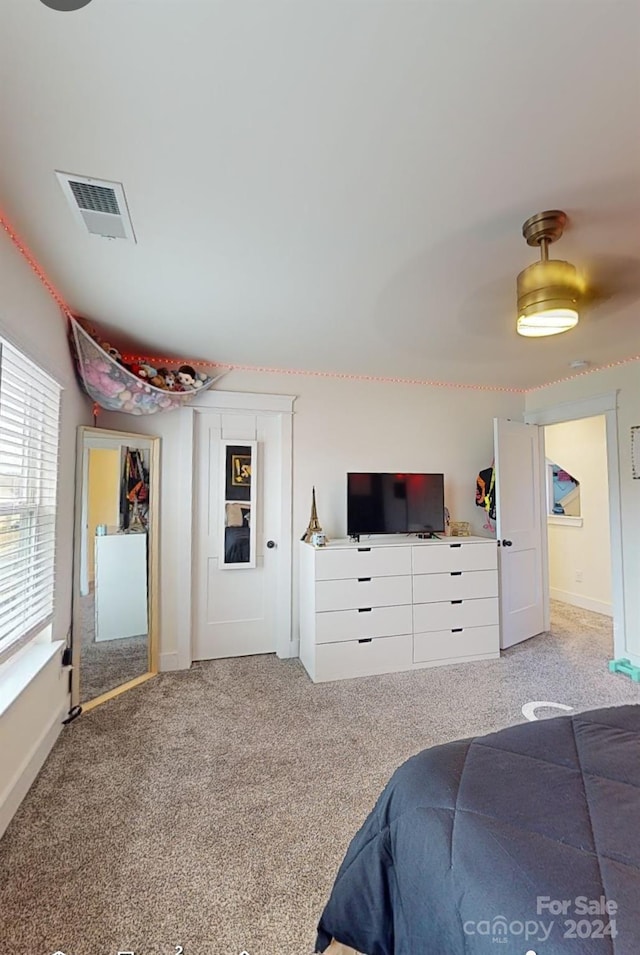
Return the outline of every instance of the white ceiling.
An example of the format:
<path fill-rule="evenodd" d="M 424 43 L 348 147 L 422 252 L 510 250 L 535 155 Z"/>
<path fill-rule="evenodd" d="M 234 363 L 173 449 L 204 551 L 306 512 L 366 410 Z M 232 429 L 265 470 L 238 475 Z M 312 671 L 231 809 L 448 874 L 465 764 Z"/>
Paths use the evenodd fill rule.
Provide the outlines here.
<path fill-rule="evenodd" d="M 565 376 L 572 358 L 602 363 L 640 353 L 640 286 L 633 290 L 640 263 L 640 8 L 638 0 L 94 0 L 77 13 L 52 11 L 37 0 L 1 0 L 0 202 L 74 310 L 162 352 L 240 364 L 524 387 Z M 577 330 L 555 339 L 521 340 L 515 333 L 515 274 L 537 257 L 520 236 L 523 219 L 548 207 L 565 209 L 572 227 L 551 253 L 593 272 L 606 269 L 617 294 L 587 313 Z M 139 244 L 91 238 L 74 222 L 53 170 L 124 182 Z"/>

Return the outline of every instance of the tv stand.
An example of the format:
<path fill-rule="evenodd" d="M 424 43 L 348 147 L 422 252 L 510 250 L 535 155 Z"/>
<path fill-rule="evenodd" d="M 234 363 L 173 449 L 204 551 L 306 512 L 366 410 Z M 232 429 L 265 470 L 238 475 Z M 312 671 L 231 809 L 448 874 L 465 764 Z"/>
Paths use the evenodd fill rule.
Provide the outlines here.
<path fill-rule="evenodd" d="M 415 537 L 367 538 L 364 543 L 337 539 L 320 548 L 304 543 L 300 544 L 300 659 L 314 682 L 320 682 L 500 657 L 498 601 L 497 540 L 477 537 L 419 539 Z"/>

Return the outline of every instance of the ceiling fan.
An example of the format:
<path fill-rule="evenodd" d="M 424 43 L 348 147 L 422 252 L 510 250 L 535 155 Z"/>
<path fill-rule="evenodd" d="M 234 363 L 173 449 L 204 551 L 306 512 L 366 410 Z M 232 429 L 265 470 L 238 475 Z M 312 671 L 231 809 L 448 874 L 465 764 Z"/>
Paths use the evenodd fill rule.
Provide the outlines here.
<path fill-rule="evenodd" d="M 532 215 L 521 228 L 528 245 L 540 248 L 540 260 L 525 268 L 517 277 L 517 302 L 518 306 L 517 333 L 525 337 L 541 337 L 559 334 L 575 328 L 584 312 L 611 300 L 615 296 L 620 306 L 640 297 L 640 264 L 636 260 L 602 256 L 589 263 L 589 279 L 571 263 L 558 259 L 549 259 L 548 246 L 561 237 L 568 220 L 567 215 L 561 210 L 550 210 Z"/>

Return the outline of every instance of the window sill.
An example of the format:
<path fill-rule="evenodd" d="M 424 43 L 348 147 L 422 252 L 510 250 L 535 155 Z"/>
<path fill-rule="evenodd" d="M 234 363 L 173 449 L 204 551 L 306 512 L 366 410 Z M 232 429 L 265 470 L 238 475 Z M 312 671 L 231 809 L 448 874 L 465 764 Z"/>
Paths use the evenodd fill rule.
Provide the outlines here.
<path fill-rule="evenodd" d="M 579 517 L 562 515 L 548 515 L 547 520 L 548 520 L 548 524 L 581 527 L 583 526 L 583 518 Z"/>
<path fill-rule="evenodd" d="M 31 643 L 8 660 L 0 668 L 0 716 L 2 716 L 28 687 L 37 675 L 56 654 L 61 652 L 65 645 L 64 641 L 59 640 L 52 642 Z"/>

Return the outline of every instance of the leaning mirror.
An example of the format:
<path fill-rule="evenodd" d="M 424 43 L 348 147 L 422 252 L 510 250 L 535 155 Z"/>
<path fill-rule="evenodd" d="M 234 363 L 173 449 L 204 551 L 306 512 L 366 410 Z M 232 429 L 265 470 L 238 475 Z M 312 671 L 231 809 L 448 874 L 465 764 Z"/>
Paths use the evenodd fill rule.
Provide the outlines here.
<path fill-rule="evenodd" d="M 159 446 L 160 439 L 144 435 L 82 427 L 78 431 L 74 558 L 72 703 L 86 710 L 143 681 L 157 672 L 157 570 Z"/>

